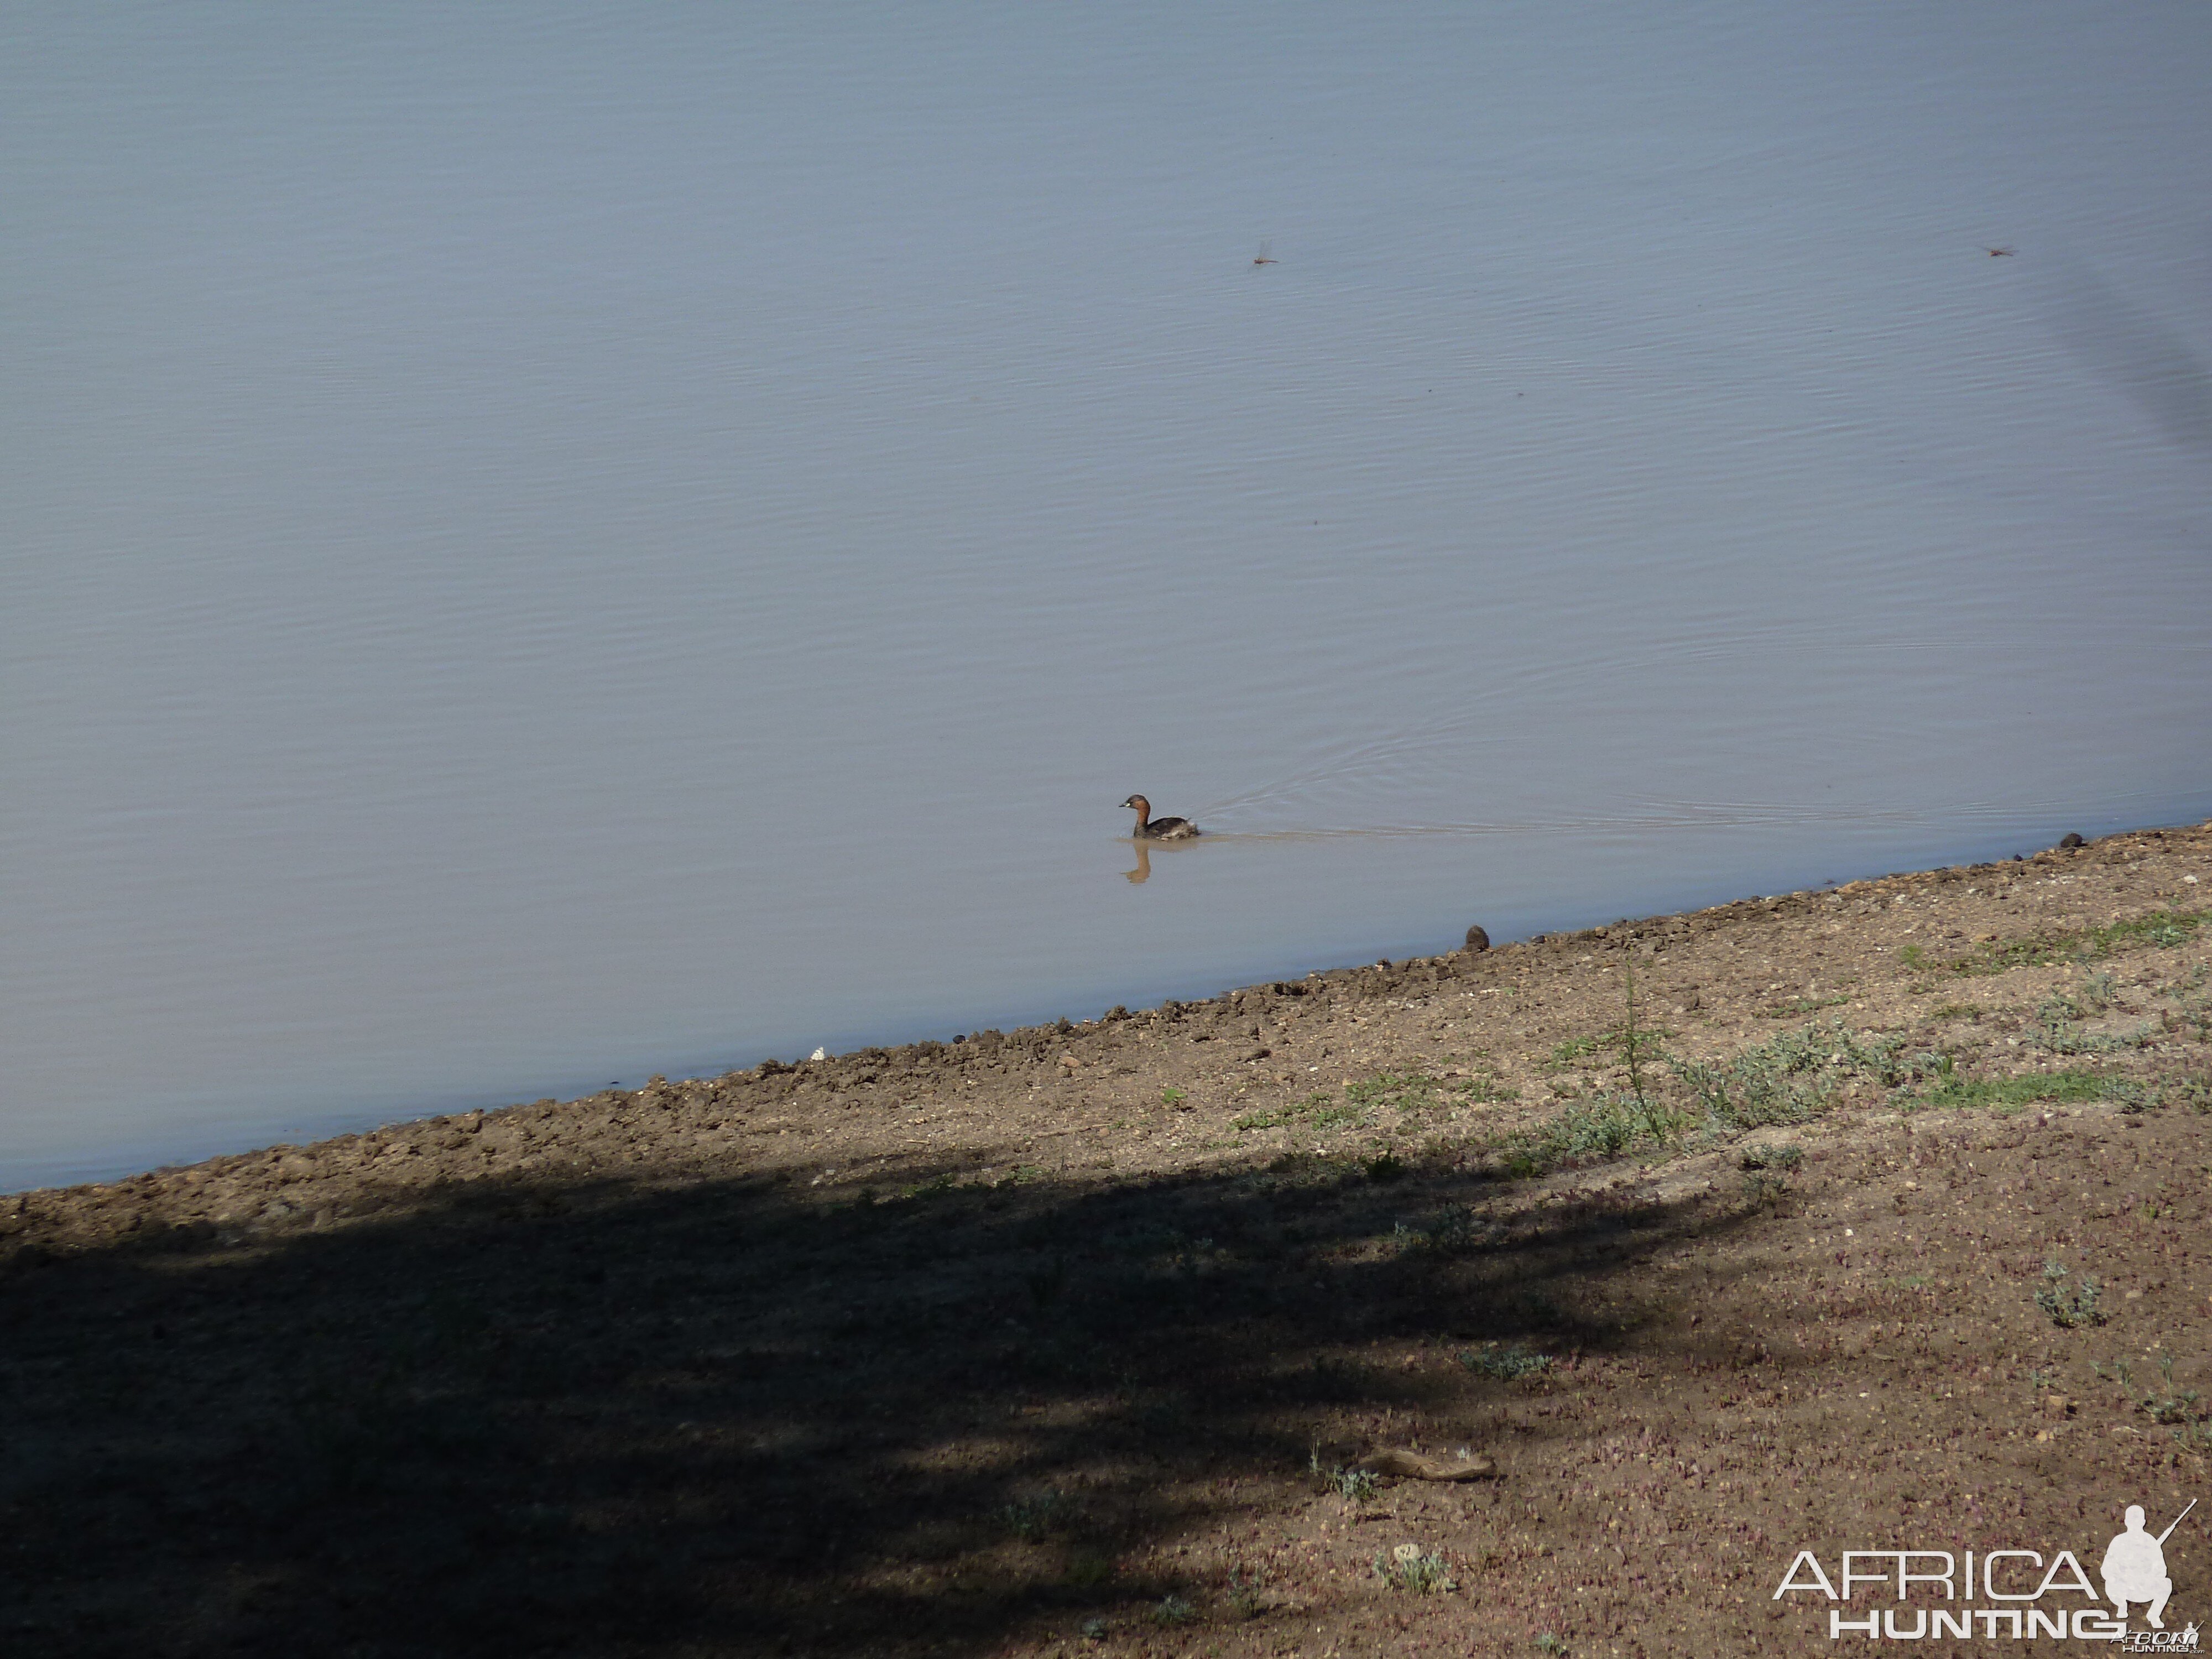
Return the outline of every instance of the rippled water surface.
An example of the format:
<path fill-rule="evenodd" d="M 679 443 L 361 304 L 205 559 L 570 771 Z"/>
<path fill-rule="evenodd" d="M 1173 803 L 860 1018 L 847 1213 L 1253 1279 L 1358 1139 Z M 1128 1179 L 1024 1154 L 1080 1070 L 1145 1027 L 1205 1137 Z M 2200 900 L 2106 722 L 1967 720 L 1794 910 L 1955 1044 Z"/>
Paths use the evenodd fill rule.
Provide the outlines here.
<path fill-rule="evenodd" d="M 0 1186 L 82 1176 L 433 1111 L 1192 994 L 1311 967 L 1681 907 L 2212 811 L 2203 756 L 2212 719 L 2212 12 L 2190 8 L 1571 10 L 1456 5 L 1345 8 L 22 8 L 0 62 L 5 542 L 0 548 Z M 1214 834 L 1142 860 L 1115 804 L 1135 790 Z"/>

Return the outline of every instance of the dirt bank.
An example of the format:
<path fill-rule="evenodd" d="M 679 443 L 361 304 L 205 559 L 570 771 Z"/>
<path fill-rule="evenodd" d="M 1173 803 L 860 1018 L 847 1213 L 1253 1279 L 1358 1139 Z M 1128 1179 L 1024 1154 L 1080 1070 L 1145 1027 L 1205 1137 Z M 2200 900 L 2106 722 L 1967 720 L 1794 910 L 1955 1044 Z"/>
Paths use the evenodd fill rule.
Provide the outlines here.
<path fill-rule="evenodd" d="M 2206 1173 L 2212 1169 L 2212 826 L 2123 836 L 2019 861 L 1894 877 L 1444 957 L 1347 969 L 1191 1004 L 406 1125 L 88 1187 L 0 1198 L 0 1506 L 10 1542 L 0 1615 L 10 1653 L 1678 1653 L 1826 1650 L 1829 1602 L 1771 1595 L 1798 1550 L 2008 1548 L 2099 1556 L 2131 1502 L 2161 1527 L 2205 1486 Z M 2212 1614 L 2204 1505 L 2166 1543 L 2177 1623 Z M 1492 1479 L 1434 1482 L 1360 1470 L 1388 1450 L 1495 1464 Z"/>

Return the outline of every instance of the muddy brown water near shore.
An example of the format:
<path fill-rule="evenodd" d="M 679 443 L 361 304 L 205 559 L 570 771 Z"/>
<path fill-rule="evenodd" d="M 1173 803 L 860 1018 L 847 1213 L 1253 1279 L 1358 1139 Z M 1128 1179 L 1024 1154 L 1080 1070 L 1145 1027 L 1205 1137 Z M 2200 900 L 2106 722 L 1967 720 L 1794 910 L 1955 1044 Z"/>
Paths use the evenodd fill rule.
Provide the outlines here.
<path fill-rule="evenodd" d="M 2069 1548 L 2088 1561 L 2138 1502 L 2162 1525 L 2207 1486 L 2205 1178 L 2212 1164 L 2212 826 L 2130 834 L 2013 862 L 1892 877 L 1451 957 L 1343 970 L 1143 1012 L 433 1121 L 0 1202 L 0 1495 L 10 1540 L 0 1621 L 10 1652 L 414 1654 L 1759 1652 L 1826 1645 L 1827 1602 L 1771 1595 L 1798 1550 Z M 2202 1507 L 2166 1546 L 2182 1619 L 2212 1612 Z M 1493 1460 L 1495 1478 L 1457 1482 L 1359 1477 L 1388 1451 Z"/>

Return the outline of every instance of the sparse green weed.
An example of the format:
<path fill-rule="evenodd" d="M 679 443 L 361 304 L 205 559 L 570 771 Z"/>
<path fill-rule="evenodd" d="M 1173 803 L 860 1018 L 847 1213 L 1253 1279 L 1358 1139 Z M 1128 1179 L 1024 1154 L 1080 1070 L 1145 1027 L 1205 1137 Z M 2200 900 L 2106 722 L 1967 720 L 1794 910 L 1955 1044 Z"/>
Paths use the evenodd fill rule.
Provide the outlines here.
<path fill-rule="evenodd" d="M 1552 1357 L 1530 1351 L 1518 1344 L 1502 1346 L 1492 1341 L 1479 1350 L 1463 1350 L 1455 1356 L 1460 1364 L 1476 1374 L 1503 1381 L 1517 1381 L 1540 1376 L 1552 1365 Z"/>
<path fill-rule="evenodd" d="M 1863 1074 L 1893 1088 L 1936 1070 L 1945 1057 L 1930 1050 L 1908 1054 L 1902 1034 L 1884 1036 L 1854 1033 L 1838 1019 L 1825 1028 L 1814 1024 L 1777 1036 L 1722 1064 L 1707 1064 L 1675 1058 L 1669 1063 L 1705 1106 L 1713 1130 L 1723 1133 L 1807 1119 L 1824 1112 L 1828 1097 L 1846 1075 Z"/>
<path fill-rule="evenodd" d="M 1352 1469 L 1339 1468 L 1332 1472 L 1331 1482 L 1340 1498 L 1348 1503 L 1363 1503 L 1373 1496 L 1378 1488 L 1378 1478 L 1370 1472 Z"/>
<path fill-rule="evenodd" d="M 2087 1010 L 2074 1000 L 2061 994 L 2046 1000 L 2039 1008 L 2037 1027 L 2026 1039 L 2030 1045 L 2053 1053 L 2069 1055 L 2117 1052 L 2141 1046 L 2155 1028 L 2148 1024 L 2128 1033 L 2094 1033 L 2084 1031 L 2076 1022 Z"/>
<path fill-rule="evenodd" d="M 1111 1583 L 1116 1572 L 1111 1557 L 1092 1552 L 1080 1552 L 1071 1557 L 1062 1579 L 1069 1588 L 1080 1591 L 1097 1591 Z M 1086 1622 L 1084 1632 L 1093 1640 L 1103 1640 L 1106 1626 L 1103 1619 Z"/>
<path fill-rule="evenodd" d="M 1374 1572 L 1391 1589 L 1415 1594 L 1449 1592 L 1458 1588 L 1443 1556 L 1436 1552 L 1425 1552 L 1416 1544 L 1399 1544 L 1388 1553 L 1377 1552 L 1374 1559 Z"/>
<path fill-rule="evenodd" d="M 1257 1577 L 1233 1572 L 1230 1578 L 1224 1600 L 1227 1609 L 1237 1619 L 1249 1620 L 1259 1617 L 1267 1607 Z"/>
<path fill-rule="evenodd" d="M 1309 1471 L 1328 1489 L 1334 1490 L 1346 1503 L 1355 1504 L 1364 1502 L 1374 1495 L 1378 1486 L 1377 1476 L 1370 1472 L 1333 1466 L 1324 1468 L 1319 1457 L 1318 1442 L 1310 1449 Z"/>
<path fill-rule="evenodd" d="M 1008 1531 L 1018 1538 L 1030 1541 L 1073 1524 L 1080 1514 L 1074 1500 L 1066 1493 L 1050 1490 L 1007 1504 L 1000 1510 L 1000 1518 Z"/>
<path fill-rule="evenodd" d="M 2116 1078 L 2105 1079 L 2100 1091 L 2103 1097 L 2116 1101 L 2123 1115 L 2136 1115 L 2148 1112 L 2161 1103 L 2162 1091 L 2158 1085 Z"/>
<path fill-rule="evenodd" d="M 1165 1597 L 1151 1610 L 1148 1616 L 1155 1625 L 1170 1628 L 1190 1623 L 1197 1615 L 1192 1604 L 1181 1595 L 1172 1594 Z"/>
<path fill-rule="evenodd" d="M 1407 1115 L 1430 1110 L 1442 1103 L 1442 1080 L 1420 1071 L 1382 1072 L 1370 1078 L 1352 1081 L 1343 1085 L 1348 1103 L 1364 1111 L 1371 1108 L 1393 1107 Z"/>
<path fill-rule="evenodd" d="M 2066 1283 L 2069 1271 L 2057 1261 L 2048 1261 L 2043 1268 L 2045 1285 L 2035 1292 L 2035 1304 L 2060 1329 L 2104 1324 L 2106 1316 L 2099 1310 L 2101 1286 L 2094 1276 L 2084 1273 L 2069 1288 Z"/>
<path fill-rule="evenodd" d="M 2156 915 L 2116 922 L 2094 929 L 2038 933 L 1984 943 L 1963 957 L 1940 962 L 1929 959 L 1919 947 L 1908 946 L 1899 954 L 1905 966 L 1965 976 L 1996 975 L 2020 967 L 2099 960 L 2136 948 L 2177 946 L 2195 936 L 2210 912 L 2171 909 Z"/>
<path fill-rule="evenodd" d="M 2014 1109 L 2040 1102 L 2078 1102 L 2104 1098 L 2107 1081 L 2090 1072 L 2068 1071 L 2009 1078 L 1968 1079 L 1958 1077 L 1948 1066 L 1938 1072 L 1934 1085 L 1918 1097 L 1927 1105 L 1961 1109 L 1983 1108 Z"/>
<path fill-rule="evenodd" d="M 1788 1193 L 1787 1181 L 1784 1175 L 1764 1170 L 1745 1171 L 1741 1177 L 1741 1188 L 1745 1201 L 1755 1207 L 1764 1208 L 1778 1204 Z"/>
<path fill-rule="evenodd" d="M 1462 1079 L 1452 1086 L 1462 1103 L 1471 1104 L 1510 1102 L 1520 1098 L 1518 1089 L 1506 1085 L 1493 1076 L 1480 1076 Z"/>
<path fill-rule="evenodd" d="M 2158 1423 L 2169 1425 L 2191 1422 L 2200 1415 L 2197 1407 L 2202 1394 L 2197 1389 L 2176 1390 L 2173 1381 L 2173 1360 L 2171 1354 L 2161 1353 L 2159 1364 L 2160 1383 L 2159 1390 L 2142 1397 L 2140 1404 Z"/>
<path fill-rule="evenodd" d="M 1661 1146 L 1677 1137 L 1685 1125 L 1681 1113 L 1653 1097 L 1640 1103 L 1628 1094 L 1607 1094 L 1571 1103 L 1559 1115 L 1508 1134 L 1496 1146 L 1506 1175 L 1523 1179 L 1590 1161 L 1611 1158 L 1646 1141 Z"/>
<path fill-rule="evenodd" d="M 2182 1424 L 2172 1431 L 2172 1438 L 2185 1449 L 2200 1454 L 2212 1451 L 2212 1420 Z"/>
<path fill-rule="evenodd" d="M 1802 1018 L 1824 1009 L 1847 1005 L 1850 999 L 1846 994 L 1823 998 L 1798 997 L 1773 1006 L 1769 1011 L 1771 1016 L 1778 1018 Z"/>
<path fill-rule="evenodd" d="M 1399 1223 L 1396 1231 L 1400 1250 L 1454 1256 L 1469 1252 L 1486 1243 L 1491 1231 L 1487 1223 L 1479 1222 L 1471 1211 L 1455 1206 L 1416 1223 Z"/>
<path fill-rule="evenodd" d="M 1656 1045 L 1675 1036 L 1673 1030 L 1662 1028 L 1635 1029 L 1627 1019 L 1623 1024 L 1591 1035 L 1564 1041 L 1555 1045 L 1547 1060 L 1540 1062 L 1541 1069 L 1552 1073 L 1581 1067 L 1583 1062 L 1595 1056 L 1619 1056 L 1601 1060 L 1601 1064 L 1626 1064 L 1631 1048 L 1637 1050 L 1638 1061 L 1654 1052 Z"/>
<path fill-rule="evenodd" d="M 1231 1127 L 1242 1132 L 1301 1125 L 1320 1130 L 1356 1122 L 1364 1115 L 1364 1109 L 1358 1104 L 1336 1104 L 1334 1095 L 1316 1091 L 1298 1103 L 1248 1114 L 1232 1120 Z"/>

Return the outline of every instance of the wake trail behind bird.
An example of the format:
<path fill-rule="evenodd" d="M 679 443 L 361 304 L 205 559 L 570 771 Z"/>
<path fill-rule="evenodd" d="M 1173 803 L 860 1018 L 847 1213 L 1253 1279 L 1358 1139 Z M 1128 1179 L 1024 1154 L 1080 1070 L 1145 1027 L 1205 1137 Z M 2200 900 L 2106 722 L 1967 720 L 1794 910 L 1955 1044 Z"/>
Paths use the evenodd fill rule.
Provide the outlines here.
<path fill-rule="evenodd" d="M 2025 804 L 1984 802 L 1949 805 L 1942 810 L 1912 807 L 1832 808 L 1782 803 L 1650 803 L 1641 811 L 1426 823 L 1392 823 L 1301 827 L 1208 830 L 1206 838 L 1212 842 L 1314 841 L 1352 838 L 1475 837 L 1534 835 L 1584 836 L 1722 829 L 1785 828 L 1837 824 L 1896 825 L 1949 823 L 1962 820 L 1991 823 L 2015 822 L 2030 808 Z"/>

